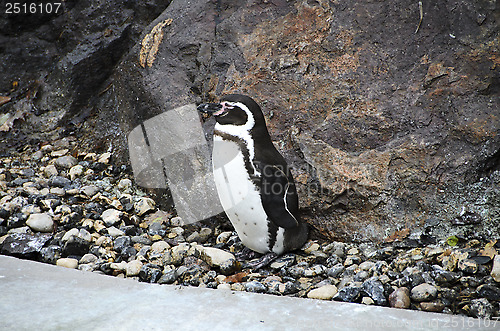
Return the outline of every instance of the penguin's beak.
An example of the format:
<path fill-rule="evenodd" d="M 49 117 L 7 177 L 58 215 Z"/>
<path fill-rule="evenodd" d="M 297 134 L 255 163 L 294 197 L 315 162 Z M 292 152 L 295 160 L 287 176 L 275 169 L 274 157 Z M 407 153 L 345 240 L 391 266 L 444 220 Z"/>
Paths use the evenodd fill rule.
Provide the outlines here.
<path fill-rule="evenodd" d="M 197 110 L 202 113 L 204 114 L 211 115 L 219 111 L 224 107 L 219 103 L 205 103 L 207 104 L 202 104 L 197 107 Z"/>

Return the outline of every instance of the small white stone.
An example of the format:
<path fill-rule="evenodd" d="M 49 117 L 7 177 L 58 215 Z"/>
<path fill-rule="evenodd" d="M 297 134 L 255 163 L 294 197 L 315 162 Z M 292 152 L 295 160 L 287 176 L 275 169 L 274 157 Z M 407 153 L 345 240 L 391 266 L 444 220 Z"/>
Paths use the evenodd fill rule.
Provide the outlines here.
<path fill-rule="evenodd" d="M 57 176 L 58 174 L 57 168 L 53 164 L 49 164 L 51 165 L 48 165 L 42 170 L 43 174 L 46 178 L 49 178 L 53 176 Z"/>
<path fill-rule="evenodd" d="M 84 158 L 84 160 L 96 161 L 97 159 L 97 154 L 95 153 L 87 153 Z"/>
<path fill-rule="evenodd" d="M 92 235 L 85 229 L 83 228 L 79 230 L 79 232 L 78 237 L 86 241 L 91 242 L 92 240 Z"/>
<path fill-rule="evenodd" d="M 72 236 L 76 236 L 76 238 L 79 234 L 79 230 L 77 228 L 73 228 L 71 229 L 65 233 L 61 239 L 62 242 L 65 242 L 69 240 Z"/>
<path fill-rule="evenodd" d="M 41 208 L 36 205 L 34 205 L 30 204 L 32 205 L 27 205 L 23 207 L 22 206 L 21 213 L 28 215 L 36 213 L 41 213 Z"/>
<path fill-rule="evenodd" d="M 101 214 L 101 218 L 106 225 L 109 226 L 115 225 L 115 224 L 120 222 L 123 212 L 119 211 L 115 209 L 107 209 Z"/>
<path fill-rule="evenodd" d="M 314 242 L 309 242 L 307 243 L 306 243 L 303 249 L 303 250 L 306 254 L 310 254 L 314 251 L 317 251 L 319 249 L 320 245 Z"/>
<path fill-rule="evenodd" d="M 60 150 L 52 151 L 50 155 L 53 157 L 60 157 L 65 155 L 70 151 L 67 149 L 62 149 Z"/>
<path fill-rule="evenodd" d="M 189 255 L 194 251 L 190 245 L 186 243 L 180 243 L 179 245 L 172 247 L 171 251 L 171 255 L 172 259 L 175 262 L 172 264 L 180 263 L 184 257 L 188 256 Z"/>
<path fill-rule="evenodd" d="M 106 164 L 108 164 L 111 156 L 111 153 L 107 152 L 102 154 L 101 154 L 98 159 L 98 162 Z"/>
<path fill-rule="evenodd" d="M 334 285 L 325 285 L 318 288 L 312 290 L 308 292 L 307 296 L 308 298 L 326 300 L 331 300 L 336 293 L 337 295 L 338 290 L 336 286 Z"/>
<path fill-rule="evenodd" d="M 63 188 L 56 187 L 53 187 L 51 188 L 50 189 L 50 193 L 58 196 L 63 196 L 67 193 L 66 192 Z"/>
<path fill-rule="evenodd" d="M 137 215 L 141 216 L 155 209 L 155 202 L 151 198 L 147 198 L 143 197 L 144 198 L 140 198 L 140 200 L 134 204 L 134 208 Z"/>
<path fill-rule="evenodd" d="M 132 181 L 130 179 L 126 178 L 120 180 L 117 186 L 119 190 L 124 190 L 129 189 L 132 185 Z"/>
<path fill-rule="evenodd" d="M 79 177 L 83 174 L 83 166 L 81 165 L 76 165 L 72 167 L 71 168 L 69 172 L 70 179 L 73 180 Z"/>
<path fill-rule="evenodd" d="M 321 265 L 317 264 L 304 270 L 304 276 L 307 277 L 311 277 L 323 274 L 326 272 L 327 269 L 328 268 L 323 265 Z"/>
<path fill-rule="evenodd" d="M 92 185 L 88 185 L 80 188 L 80 192 L 84 194 L 88 197 L 92 197 L 96 194 L 97 194 L 99 190 L 96 186 Z"/>
<path fill-rule="evenodd" d="M 220 290 L 229 290 L 230 292 L 231 288 L 231 285 L 227 283 L 222 283 L 218 285 L 217 284 L 217 289 Z"/>
<path fill-rule="evenodd" d="M 52 145 L 48 144 L 43 146 L 39 149 L 44 153 L 48 153 L 54 150 L 54 147 Z"/>
<path fill-rule="evenodd" d="M 72 269 L 76 269 L 78 266 L 78 260 L 71 258 L 61 258 L 56 261 L 56 265 Z"/>
<path fill-rule="evenodd" d="M 125 235 L 126 234 L 122 231 L 114 227 L 109 227 L 108 229 L 107 227 L 108 234 L 112 237 L 116 237 Z"/>
<path fill-rule="evenodd" d="M 126 266 L 126 276 L 129 277 L 137 276 L 139 273 L 143 265 L 142 262 L 141 262 L 137 260 L 133 260 L 133 261 L 128 262 Z"/>
<path fill-rule="evenodd" d="M 170 221 L 171 225 L 174 226 L 183 226 L 184 224 L 184 223 L 181 217 L 177 216 L 178 217 L 173 217 Z"/>
<path fill-rule="evenodd" d="M 127 262 L 123 261 L 119 263 L 112 263 L 110 264 L 110 268 L 115 270 L 122 271 L 126 271 L 127 266 Z"/>
<path fill-rule="evenodd" d="M 232 235 L 232 232 L 230 231 L 226 231 L 221 233 L 217 236 L 216 241 L 217 244 L 226 243 Z"/>
<path fill-rule="evenodd" d="M 26 227 L 13 228 L 7 231 L 9 232 L 6 233 L 10 234 L 15 233 L 28 233 L 28 232 L 30 228 L 28 226 L 24 226 Z"/>
<path fill-rule="evenodd" d="M 49 214 L 45 213 L 37 213 L 35 214 L 31 214 L 26 222 L 26 226 L 27 224 L 33 231 L 40 232 L 49 232 L 53 231 L 54 225 L 52 218 Z"/>
<path fill-rule="evenodd" d="M 371 261 L 367 261 L 360 263 L 359 266 L 360 269 L 365 271 L 369 271 L 371 268 L 375 266 L 375 263 Z"/>
<path fill-rule="evenodd" d="M 100 232 L 102 230 L 106 228 L 106 226 L 105 226 L 103 221 L 99 220 L 95 220 L 94 222 L 93 220 L 93 228 L 94 228 L 96 232 Z"/>
<path fill-rule="evenodd" d="M 367 305 L 372 305 L 374 304 L 374 300 L 372 298 L 368 297 L 363 297 L 361 303 Z"/>
<path fill-rule="evenodd" d="M 151 251 L 158 253 L 160 253 L 170 248 L 170 246 L 167 242 L 163 241 L 157 241 L 151 245 Z"/>
<path fill-rule="evenodd" d="M 26 194 L 31 195 L 40 195 L 40 192 L 36 187 L 30 186 L 26 187 L 24 187 L 23 190 Z"/>
<path fill-rule="evenodd" d="M 95 243 L 96 246 L 108 247 L 112 247 L 113 246 L 113 242 L 112 239 L 106 236 L 102 236 L 98 238 Z"/>
<path fill-rule="evenodd" d="M 83 256 L 82 257 L 79 262 L 80 264 L 84 264 L 93 263 L 97 261 L 98 259 L 95 255 L 91 254 L 88 253 Z"/>
<path fill-rule="evenodd" d="M 349 249 L 347 253 L 347 255 L 355 255 L 359 254 L 359 250 L 357 248 L 353 247 L 354 248 Z"/>
<path fill-rule="evenodd" d="M 500 255 L 495 255 L 493 262 L 493 264 L 491 274 L 492 278 L 496 281 L 494 282 L 500 282 Z"/>
<path fill-rule="evenodd" d="M 227 262 L 231 260 L 236 260 L 233 254 L 220 249 L 215 248 L 211 247 L 204 247 L 200 245 L 197 245 L 196 248 L 200 253 L 202 259 L 210 265 L 213 266 L 218 267 Z"/>

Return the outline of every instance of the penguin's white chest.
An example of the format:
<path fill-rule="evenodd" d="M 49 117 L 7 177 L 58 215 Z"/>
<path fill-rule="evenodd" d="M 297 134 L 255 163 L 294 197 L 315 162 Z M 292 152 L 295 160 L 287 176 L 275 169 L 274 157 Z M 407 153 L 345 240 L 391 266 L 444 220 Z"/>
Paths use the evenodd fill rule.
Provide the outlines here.
<path fill-rule="evenodd" d="M 255 251 L 262 253 L 269 251 L 269 244 L 268 221 L 267 216 L 263 208 L 259 191 L 252 182 L 245 166 L 245 162 L 243 154 L 239 146 L 236 142 L 225 140 L 214 134 L 213 161 L 213 169 L 214 177 L 220 201 L 228 217 L 233 225 L 244 245 Z"/>

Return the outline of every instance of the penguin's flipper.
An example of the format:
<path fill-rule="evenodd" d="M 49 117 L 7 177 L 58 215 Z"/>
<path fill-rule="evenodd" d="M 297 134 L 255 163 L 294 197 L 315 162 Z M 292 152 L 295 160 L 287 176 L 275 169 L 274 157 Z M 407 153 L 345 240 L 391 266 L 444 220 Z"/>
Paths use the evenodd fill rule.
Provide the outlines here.
<path fill-rule="evenodd" d="M 263 207 L 270 220 L 279 227 L 286 228 L 292 228 L 299 225 L 297 212 L 298 208 L 298 198 L 294 182 L 288 169 L 277 165 L 260 164 L 261 176 L 261 196 Z"/>

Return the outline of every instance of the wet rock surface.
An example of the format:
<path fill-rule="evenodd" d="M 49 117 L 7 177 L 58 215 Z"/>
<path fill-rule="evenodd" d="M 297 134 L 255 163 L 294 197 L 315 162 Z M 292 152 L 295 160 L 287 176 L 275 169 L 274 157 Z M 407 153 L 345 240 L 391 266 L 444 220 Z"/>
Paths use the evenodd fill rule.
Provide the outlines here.
<path fill-rule="evenodd" d="M 147 211 L 139 207 L 150 198 L 136 186 L 127 171 L 114 165 L 112 154 L 103 166 L 95 167 L 99 154 L 94 156 L 73 148 L 77 139 L 67 139 L 38 146 L 26 146 L 23 152 L 0 158 L 0 253 L 100 274 L 135 279 L 142 282 L 202 287 L 220 290 L 244 291 L 319 300 L 332 300 L 470 316 L 491 319 L 499 316 L 500 290 L 497 273 L 500 242 L 497 238 L 471 237 L 466 240 L 437 241 L 433 244 L 404 240 L 378 244 L 333 242 L 319 239 L 308 241 L 302 249 L 279 257 L 261 269 L 255 270 L 245 266 L 254 260 L 239 259 L 244 247 L 229 223 L 223 217 L 183 226 L 173 211 L 164 211 L 147 203 Z M 56 165 L 57 176 L 68 180 L 65 192 L 58 195 L 51 193 L 51 186 L 44 169 L 57 157 L 43 151 L 47 145 L 61 144 L 74 151 L 75 158 L 83 170 L 80 176 L 70 179 L 70 169 Z M 32 215 L 48 214 L 54 223 L 49 233 L 26 225 Z M 110 210 L 118 211 L 120 216 L 109 222 L 105 222 Z M 41 151 L 44 156 L 36 161 L 30 156 Z M 470 263 L 474 264 L 474 268 L 464 267 Z M 122 202 L 132 205 L 126 209 Z M 93 186 L 91 191 L 82 188 Z"/>

